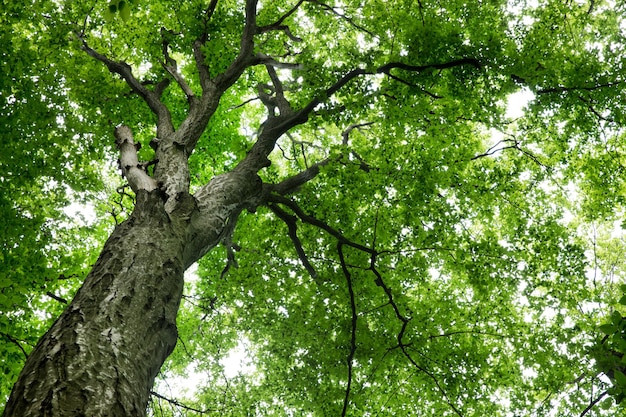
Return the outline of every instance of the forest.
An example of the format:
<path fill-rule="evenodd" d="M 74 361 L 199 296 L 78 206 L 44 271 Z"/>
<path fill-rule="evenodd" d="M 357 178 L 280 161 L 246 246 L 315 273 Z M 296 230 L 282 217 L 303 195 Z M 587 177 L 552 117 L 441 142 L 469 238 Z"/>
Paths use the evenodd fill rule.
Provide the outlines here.
<path fill-rule="evenodd" d="M 626 374 L 626 2 L 619 0 L 106 0 L 2 0 L 0 16 L 0 413 L 3 417 L 64 416 L 425 416 L 625 416 Z"/>

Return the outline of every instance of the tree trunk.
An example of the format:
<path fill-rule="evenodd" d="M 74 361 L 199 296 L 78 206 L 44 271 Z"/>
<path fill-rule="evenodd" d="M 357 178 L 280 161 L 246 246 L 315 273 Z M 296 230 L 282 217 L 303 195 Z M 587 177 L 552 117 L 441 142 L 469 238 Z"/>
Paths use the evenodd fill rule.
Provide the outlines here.
<path fill-rule="evenodd" d="M 176 316 L 182 293 L 184 267 L 183 253 L 185 244 L 184 224 L 174 221 L 165 211 L 160 191 L 156 190 L 151 192 L 142 191 L 138 193 L 136 207 L 131 217 L 117 227 L 106 243 L 99 258 L 72 302 L 40 341 L 29 357 L 5 409 L 4 416 L 145 416 L 150 390 L 161 365 L 174 348 L 177 339 Z"/>

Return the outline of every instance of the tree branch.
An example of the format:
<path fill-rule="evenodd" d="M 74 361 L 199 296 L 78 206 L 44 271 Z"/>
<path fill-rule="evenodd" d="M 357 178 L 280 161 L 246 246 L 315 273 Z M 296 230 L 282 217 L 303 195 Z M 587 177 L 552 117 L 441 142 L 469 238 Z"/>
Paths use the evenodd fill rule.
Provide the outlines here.
<path fill-rule="evenodd" d="M 55 294 L 50 291 L 49 291 L 45 294 L 49 297 L 60 303 L 64 304 L 68 304 L 68 302 L 66 299 Z"/>
<path fill-rule="evenodd" d="M 120 151 L 120 157 L 119 162 L 123 174 L 127 179 L 132 190 L 136 193 L 141 189 L 151 191 L 158 188 L 156 181 L 146 173 L 142 166 L 139 162 L 137 156 L 137 151 L 140 145 L 134 143 L 132 132 L 128 126 L 122 125 L 115 129 L 116 144 Z"/>
<path fill-rule="evenodd" d="M 583 91 L 592 91 L 605 88 L 610 88 L 622 85 L 626 82 L 624 81 L 617 81 L 589 86 L 582 86 L 578 87 L 574 86 L 570 87 L 562 86 L 550 88 L 542 89 L 536 91 L 537 94 L 541 94 L 558 93 L 564 92 Z"/>
<path fill-rule="evenodd" d="M 328 164 L 331 161 L 327 158 L 312 165 L 308 168 L 295 175 L 288 178 L 276 184 L 266 184 L 266 186 L 270 192 L 274 192 L 281 195 L 285 195 L 292 194 L 298 191 L 300 187 L 317 176 L 320 172 L 320 168 Z"/>
<path fill-rule="evenodd" d="M 290 104 L 287 100 L 284 95 L 284 90 L 283 85 L 278 76 L 275 69 L 271 64 L 266 65 L 266 69 L 274 86 L 275 92 L 276 103 L 278 108 L 281 115 L 286 115 L 294 113 Z"/>
<path fill-rule="evenodd" d="M 235 82 L 247 67 L 255 63 L 253 52 L 254 46 L 254 36 L 257 30 L 256 19 L 256 13 L 258 0 L 246 0 L 245 11 L 245 23 L 241 38 L 239 54 L 224 73 L 218 75 L 214 80 L 220 91 L 224 91 Z"/>
<path fill-rule="evenodd" d="M 268 157 L 274 148 L 279 137 L 294 127 L 307 122 L 310 115 L 318 105 L 327 100 L 348 83 L 359 76 L 386 73 L 395 68 L 413 72 L 419 72 L 430 69 L 444 69 L 467 65 L 481 67 L 477 60 L 470 58 L 464 58 L 444 63 L 416 66 L 395 62 L 389 63 L 380 67 L 374 71 L 370 71 L 360 68 L 355 69 L 349 72 L 302 108 L 291 114 L 268 118 L 262 126 L 258 139 L 244 160 L 238 166 L 242 169 L 259 170 L 269 165 Z"/>
<path fill-rule="evenodd" d="M 300 70 L 304 68 L 304 66 L 296 63 L 280 62 L 269 56 L 260 52 L 255 54 L 256 64 L 263 64 L 270 65 L 275 68 L 287 69 L 292 70 Z"/>
<path fill-rule="evenodd" d="M 151 395 L 157 398 L 165 401 L 177 407 L 183 408 L 183 409 L 195 412 L 202 414 L 207 414 L 212 410 L 203 410 L 188 406 L 176 400 L 171 399 L 164 396 L 154 391 L 150 391 L 150 395 Z"/>
<path fill-rule="evenodd" d="M 257 33 L 259 34 L 274 30 L 284 30 L 283 27 L 284 27 L 283 22 L 292 15 L 292 14 L 296 12 L 299 7 L 303 4 L 305 0 L 299 0 L 296 5 L 295 5 L 275 22 L 273 24 L 260 27 L 257 29 Z"/>
<path fill-rule="evenodd" d="M 363 245 L 352 241 L 347 238 L 340 232 L 336 230 L 324 222 L 314 217 L 307 214 L 301 209 L 297 203 L 285 197 L 274 194 L 270 194 L 267 201 L 281 204 L 289 208 L 302 221 L 317 227 L 325 231 L 343 244 L 370 254 L 374 253 L 375 251 Z"/>
<path fill-rule="evenodd" d="M 288 228 L 288 234 L 293 243 L 299 258 L 302 264 L 313 279 L 316 280 L 318 276 L 316 271 L 309 261 L 301 242 L 297 234 L 297 225 L 295 216 L 290 215 L 275 204 L 270 204 L 269 207 L 280 219 L 284 221 Z"/>
<path fill-rule="evenodd" d="M 598 397 L 592 401 L 590 403 L 583 411 L 580 415 L 580 417 L 584 417 L 598 402 L 608 394 L 608 390 L 604 390 Z"/>
<path fill-rule="evenodd" d="M 169 54 L 169 42 L 166 37 L 166 32 L 168 32 L 165 28 L 161 28 L 162 46 L 162 52 L 164 57 L 164 61 L 162 65 L 167 72 L 172 76 L 186 96 L 189 101 L 194 96 L 193 92 L 187 83 L 182 76 L 178 71 L 177 67 L 177 63 Z"/>
<path fill-rule="evenodd" d="M 431 69 L 447 69 L 459 66 L 471 65 L 477 68 L 481 67 L 480 62 L 472 58 L 463 58 L 443 63 L 423 65 L 418 66 L 406 64 L 398 62 L 392 62 L 379 67 L 373 71 L 369 71 L 360 68 L 350 71 L 340 79 L 333 85 L 325 90 L 323 94 L 313 99 L 304 107 L 298 112 L 300 117 L 306 121 L 306 117 L 315 109 L 315 107 L 332 96 L 349 82 L 358 77 L 364 75 L 385 74 L 394 78 L 390 72 L 393 69 L 399 69 L 411 72 L 419 73 Z"/>
<path fill-rule="evenodd" d="M 379 37 L 374 33 L 359 24 L 355 23 L 353 19 L 345 15 L 338 12 L 332 7 L 327 4 L 321 2 L 317 0 L 306 0 L 311 3 L 316 4 L 329 11 L 339 17 L 347 21 L 353 27 L 366 33 L 375 38 Z"/>
<path fill-rule="evenodd" d="M 209 68 L 206 63 L 206 58 L 201 48 L 202 48 L 204 42 L 201 39 L 197 39 L 192 45 L 193 53 L 194 58 L 199 77 L 201 87 L 203 92 L 207 94 L 211 86 L 211 80 Z"/>
<path fill-rule="evenodd" d="M 112 60 L 91 48 L 87 43 L 82 34 L 77 33 L 76 35 L 81 42 L 81 48 L 90 56 L 106 65 L 110 72 L 116 73 L 122 77 L 135 93 L 137 93 L 147 104 L 152 111 L 157 117 L 157 129 L 159 135 L 167 136 L 173 132 L 174 128 L 171 119 L 171 115 L 168 109 L 159 99 L 159 95 L 153 91 L 149 90 L 136 79 L 132 73 L 132 69 L 127 63 L 122 61 L 118 62 Z"/>
<path fill-rule="evenodd" d="M 297 4 L 295 5 L 275 22 L 273 24 L 260 27 L 257 28 L 257 34 L 261 34 L 272 31 L 283 31 L 292 41 L 301 43 L 302 39 L 292 34 L 292 33 L 288 25 L 284 25 L 283 22 L 293 14 L 297 11 L 297 10 L 305 0 L 299 0 Z"/>
<path fill-rule="evenodd" d="M 24 358 L 28 358 L 28 354 L 22 345 L 19 341 L 8 334 L 0 331 L 0 335 L 3 336 L 12 343 L 19 348 L 22 353 L 24 356 Z"/>
<path fill-rule="evenodd" d="M 350 348 L 347 359 L 348 369 L 348 373 L 346 390 L 341 417 L 345 417 L 347 410 L 352 381 L 353 365 L 354 356 L 357 348 L 356 343 L 356 335 L 358 315 L 356 309 L 355 296 L 352 284 L 352 277 L 346 264 L 343 252 L 343 243 L 338 241 L 337 249 L 343 273 L 346 278 L 350 301 L 350 306 L 352 315 L 351 320 L 351 335 Z"/>

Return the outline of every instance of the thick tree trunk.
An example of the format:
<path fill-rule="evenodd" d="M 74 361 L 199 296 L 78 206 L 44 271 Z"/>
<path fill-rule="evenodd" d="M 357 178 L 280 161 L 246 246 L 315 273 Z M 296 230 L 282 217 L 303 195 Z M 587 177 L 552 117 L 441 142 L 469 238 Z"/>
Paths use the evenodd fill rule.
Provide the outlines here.
<path fill-rule="evenodd" d="M 73 301 L 39 342 L 29 357 L 5 410 L 4 416 L 145 416 L 150 389 L 163 362 L 173 349 L 177 341 L 176 318 L 183 287 L 185 232 L 183 223 L 174 221 L 165 211 L 159 190 L 150 192 L 140 191 L 134 214 L 125 222 L 117 227 L 106 243 L 98 260 Z"/>

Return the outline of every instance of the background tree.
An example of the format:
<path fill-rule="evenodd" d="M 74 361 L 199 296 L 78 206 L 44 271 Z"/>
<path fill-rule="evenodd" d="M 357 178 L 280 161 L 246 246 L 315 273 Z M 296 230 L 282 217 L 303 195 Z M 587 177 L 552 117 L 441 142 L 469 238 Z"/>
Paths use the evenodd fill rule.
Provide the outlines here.
<path fill-rule="evenodd" d="M 132 415 L 185 413 L 235 415 L 599 415 L 621 396 L 622 326 L 619 285 L 623 280 L 623 245 L 619 220 L 623 209 L 623 104 L 624 5 L 605 2 L 527 4 L 523 2 L 347 1 L 332 4 L 315 0 L 264 3 L 225 1 L 119 1 L 78 4 L 51 2 L 6 5 L 2 12 L 3 122 L 0 181 L 3 218 L 0 347 L 5 357 L 3 395 L 16 380 L 3 415 Z M 184 400 L 151 389 L 159 371 L 164 380 L 192 372 L 201 377 L 198 388 Z M 244 350 L 253 366 L 233 376 L 223 369 L 232 348 Z M 531 100 L 522 116 L 506 112 L 511 94 L 524 91 Z M 97 212 L 98 221 L 78 221 L 67 206 L 75 200 Z M 109 177 L 117 158 L 127 186 Z M 183 272 L 198 261 L 198 276 L 183 279 Z M 111 232 L 96 261 L 93 256 L 107 229 Z M 597 325 L 615 308 L 611 327 Z M 15 374 L 28 354 L 20 378 Z"/>

